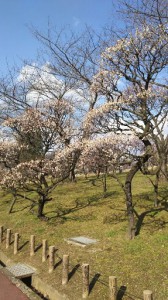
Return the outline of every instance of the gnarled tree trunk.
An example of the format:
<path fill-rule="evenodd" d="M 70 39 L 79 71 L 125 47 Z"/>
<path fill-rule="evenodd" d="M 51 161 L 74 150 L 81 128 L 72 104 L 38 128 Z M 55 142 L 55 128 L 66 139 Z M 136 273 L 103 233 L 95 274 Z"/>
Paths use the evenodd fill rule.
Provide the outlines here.
<path fill-rule="evenodd" d="M 128 173 L 126 177 L 124 188 L 125 196 L 126 194 L 126 203 L 128 219 L 128 235 L 129 239 L 133 239 L 135 237 L 136 231 L 135 225 L 134 212 L 132 197 L 132 182 L 133 178 L 139 169 L 139 166 L 137 162 L 131 169 Z"/>
<path fill-rule="evenodd" d="M 44 215 L 43 214 L 44 204 L 45 206 L 46 199 L 45 195 L 41 195 L 38 202 L 38 210 L 37 214 L 38 218 L 42 218 Z"/>
<path fill-rule="evenodd" d="M 136 229 L 134 215 L 134 211 L 132 197 L 132 181 L 136 173 L 143 168 L 144 164 L 148 161 L 152 154 L 151 149 L 151 144 L 149 140 L 142 140 L 146 149 L 146 150 L 143 156 L 139 158 L 139 159 L 132 167 L 128 173 L 126 177 L 124 188 L 124 190 L 126 197 L 126 203 L 128 219 L 129 224 L 128 231 L 128 235 L 129 239 L 133 239 L 135 237 L 136 233 Z"/>

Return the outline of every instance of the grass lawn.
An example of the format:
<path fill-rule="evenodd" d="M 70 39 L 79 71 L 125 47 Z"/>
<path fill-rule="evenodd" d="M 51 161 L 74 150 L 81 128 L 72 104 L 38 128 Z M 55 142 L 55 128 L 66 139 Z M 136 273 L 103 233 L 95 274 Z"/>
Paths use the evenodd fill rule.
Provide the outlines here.
<path fill-rule="evenodd" d="M 40 221 L 36 215 L 29 211 L 29 201 L 22 199 L 18 199 L 11 214 L 7 214 L 12 199 L 10 195 L 5 195 L 1 191 L 0 214 L 0 223 L 7 228 L 11 228 L 13 233 L 17 232 L 21 235 L 20 246 L 24 245 L 17 255 L 13 256 L 13 248 L 12 244 L 8 250 L 5 249 L 5 240 L 1 245 L 1 249 L 16 262 L 26 262 L 38 269 L 39 276 L 46 282 L 54 287 L 61 292 L 68 295 L 70 300 L 78 300 L 82 298 L 82 282 L 81 265 L 87 262 L 90 266 L 90 282 L 91 289 L 89 297 L 90 300 L 108 300 L 108 278 L 113 275 L 117 277 L 118 283 L 118 288 L 122 287 L 124 294 L 120 291 L 118 295 L 118 299 L 143 299 L 143 290 L 150 289 L 154 292 L 154 300 L 168 300 L 168 218 L 166 202 L 168 199 L 168 188 L 166 183 L 162 183 L 160 189 L 160 203 L 157 209 L 153 207 L 154 196 L 152 187 L 147 178 L 138 173 L 134 179 L 133 184 L 133 190 L 135 209 L 139 216 L 138 226 L 140 234 L 132 241 L 127 240 L 127 219 L 125 211 L 125 204 L 124 195 L 117 183 L 113 179 L 109 177 L 107 183 L 108 189 L 106 195 L 103 195 L 103 189 L 101 180 L 97 180 L 94 185 L 91 177 L 87 178 L 79 177 L 76 184 L 68 182 L 59 185 L 52 195 L 52 201 L 48 202 L 45 207 L 44 212 L 49 221 Z M 39 245 L 43 239 L 47 239 L 50 246 L 55 244 L 56 250 L 56 267 L 53 273 L 48 274 L 48 262 L 41 264 L 41 248 L 37 251 L 34 257 L 29 258 L 29 243 L 26 243 L 33 233 L 36 237 L 36 245 Z M 63 254 L 70 254 L 70 280 L 66 287 L 61 286 L 61 277 L 62 267 L 60 259 Z M 64 239 L 77 236 L 84 236 L 99 240 L 96 244 L 84 247 L 69 245 Z"/>

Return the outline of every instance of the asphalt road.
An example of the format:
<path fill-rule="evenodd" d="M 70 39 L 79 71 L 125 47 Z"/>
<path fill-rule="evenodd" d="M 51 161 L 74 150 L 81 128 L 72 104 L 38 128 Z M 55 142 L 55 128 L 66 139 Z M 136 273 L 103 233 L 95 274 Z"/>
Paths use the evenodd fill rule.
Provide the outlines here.
<path fill-rule="evenodd" d="M 0 300 L 29 300 L 29 299 L 15 284 L 11 282 L 9 278 L 4 275 L 0 269 Z"/>

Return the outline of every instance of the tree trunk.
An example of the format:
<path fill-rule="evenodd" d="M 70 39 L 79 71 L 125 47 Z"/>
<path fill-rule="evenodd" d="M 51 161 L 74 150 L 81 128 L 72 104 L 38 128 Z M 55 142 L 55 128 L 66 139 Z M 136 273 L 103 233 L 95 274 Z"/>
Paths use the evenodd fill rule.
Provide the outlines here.
<path fill-rule="evenodd" d="M 73 153 L 72 154 L 73 166 L 70 173 L 70 178 L 72 182 L 76 182 L 75 170 L 76 166 L 77 163 L 81 154 L 81 150 L 78 150 Z"/>
<path fill-rule="evenodd" d="M 72 182 L 76 182 L 75 169 L 76 168 L 73 168 L 70 173 L 70 179 Z"/>
<path fill-rule="evenodd" d="M 126 177 L 125 185 L 124 189 L 126 197 L 126 202 L 127 210 L 129 225 L 129 231 L 128 229 L 129 238 L 132 239 L 135 237 L 136 233 L 136 229 L 134 217 L 134 210 L 132 200 L 132 181 L 135 175 L 138 171 L 139 170 L 141 170 L 145 163 L 148 161 L 152 154 L 151 144 L 149 140 L 143 139 L 142 141 L 146 149 L 146 150 L 143 156 L 133 165 L 131 169 L 128 173 Z"/>
<path fill-rule="evenodd" d="M 135 224 L 134 211 L 132 199 L 132 182 L 133 178 L 139 169 L 139 166 L 137 162 L 131 169 L 128 173 L 126 177 L 125 183 L 124 190 L 126 197 L 126 204 L 128 219 L 128 238 L 131 239 L 129 240 L 134 239 L 136 232 Z"/>
<path fill-rule="evenodd" d="M 40 198 L 38 202 L 38 210 L 37 214 L 38 218 L 42 218 L 44 215 L 43 216 L 43 211 L 46 200 L 45 196 L 43 195 L 41 196 L 40 197 Z"/>
<path fill-rule="evenodd" d="M 165 152 L 162 156 L 162 160 L 161 173 L 161 177 L 165 180 L 167 181 L 168 179 L 168 168 L 167 164 L 168 166 L 167 156 Z"/>
<path fill-rule="evenodd" d="M 154 206 L 157 207 L 158 207 L 158 193 L 159 179 L 159 173 L 157 173 L 156 176 L 154 186 Z"/>
<path fill-rule="evenodd" d="M 148 178 L 152 185 L 154 190 L 154 207 L 158 207 L 158 196 L 159 182 L 161 171 L 160 173 L 161 169 L 159 168 L 155 175 L 155 180 L 151 179 L 153 178 L 148 177 Z"/>
<path fill-rule="evenodd" d="M 9 209 L 8 213 L 10 214 L 11 213 L 15 203 L 17 199 L 17 197 L 14 193 L 13 197 L 12 202 Z"/>
<path fill-rule="evenodd" d="M 126 203 L 128 219 L 128 238 L 131 239 L 129 240 L 134 239 L 135 235 L 135 224 L 134 213 L 132 199 L 131 182 L 127 183 L 126 182 L 125 189 L 126 199 Z"/>
<path fill-rule="evenodd" d="M 98 168 L 97 171 L 97 177 L 99 180 L 100 174 L 100 168 Z"/>
<path fill-rule="evenodd" d="M 103 174 L 103 192 L 106 193 L 107 191 L 107 168 L 106 166 Z"/>
<path fill-rule="evenodd" d="M 105 172 L 103 175 L 103 192 L 106 193 L 107 191 L 107 175 Z"/>

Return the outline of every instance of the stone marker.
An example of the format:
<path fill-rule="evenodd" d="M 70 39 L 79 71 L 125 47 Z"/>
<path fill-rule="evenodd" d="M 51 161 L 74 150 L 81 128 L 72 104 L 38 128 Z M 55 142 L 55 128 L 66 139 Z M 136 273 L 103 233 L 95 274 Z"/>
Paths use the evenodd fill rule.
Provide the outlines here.
<path fill-rule="evenodd" d="M 35 254 L 35 237 L 36 236 L 32 235 L 30 237 L 30 256 L 34 256 Z"/>
<path fill-rule="evenodd" d="M 98 240 L 89 238 L 88 237 L 80 236 L 78 237 L 74 237 L 66 239 L 66 240 L 68 243 L 78 245 L 84 247 L 88 245 L 90 245 L 94 244 L 98 242 Z"/>
<path fill-rule="evenodd" d="M 62 285 L 66 285 L 68 283 L 69 267 L 69 255 L 63 255 L 63 262 L 62 277 Z"/>
<path fill-rule="evenodd" d="M 11 229 L 7 229 L 6 238 L 6 249 L 8 249 L 11 243 Z"/>
<path fill-rule="evenodd" d="M 85 299 L 88 297 L 89 293 L 89 264 L 83 264 L 82 267 L 83 285 L 83 289 L 82 298 Z"/>
<path fill-rule="evenodd" d="M 46 239 L 45 238 L 42 242 L 42 262 L 45 262 L 47 259 L 47 254 L 48 244 Z"/>
<path fill-rule="evenodd" d="M 15 233 L 14 236 L 14 254 L 15 256 L 18 252 L 19 238 L 19 233 Z"/>
<path fill-rule="evenodd" d="M 3 239 L 3 233 L 4 229 L 3 231 L 3 226 L 0 226 L 0 243 L 2 243 Z"/>
<path fill-rule="evenodd" d="M 36 270 L 33 268 L 25 264 L 18 263 L 18 264 L 13 265 L 6 268 L 9 272 L 13 274 L 16 278 L 24 278 L 32 276 L 35 272 Z"/>
<path fill-rule="evenodd" d="M 109 279 L 109 295 L 110 293 L 109 298 L 111 300 L 116 300 L 117 298 L 117 278 L 114 276 L 110 276 Z"/>
<path fill-rule="evenodd" d="M 55 246 L 50 246 L 49 249 L 49 273 L 52 273 L 54 269 L 55 261 Z"/>
<path fill-rule="evenodd" d="M 153 294 L 151 290 L 144 290 L 143 293 L 143 299 L 146 300 L 153 300 Z"/>

